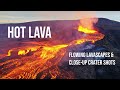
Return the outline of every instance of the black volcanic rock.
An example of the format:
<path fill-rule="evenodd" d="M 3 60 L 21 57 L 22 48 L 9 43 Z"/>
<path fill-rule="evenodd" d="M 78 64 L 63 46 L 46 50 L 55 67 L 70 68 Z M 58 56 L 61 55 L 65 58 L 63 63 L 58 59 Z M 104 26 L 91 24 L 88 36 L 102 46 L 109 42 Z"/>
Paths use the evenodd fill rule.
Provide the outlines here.
<path fill-rule="evenodd" d="M 120 22 L 115 21 L 104 18 L 99 18 L 98 21 L 95 26 L 98 28 L 99 28 L 99 29 L 102 33 L 107 34 L 109 32 L 111 31 L 109 30 L 118 30 L 119 32 L 120 28 Z"/>
<path fill-rule="evenodd" d="M 106 19 L 101 18 L 97 24 L 98 27 L 101 32 L 104 33 L 105 37 L 104 35 L 104 39 L 101 40 L 96 42 L 95 45 L 97 46 L 104 47 L 107 51 L 112 52 L 114 52 L 114 56 L 115 54 L 114 58 L 108 58 L 111 59 L 116 60 L 116 65 L 114 66 L 96 66 L 96 72 L 97 78 L 106 79 L 119 79 L 120 77 L 120 34 L 119 36 L 120 32 L 120 23 L 115 21 L 113 21 Z M 101 71 L 101 74 L 98 72 Z"/>
<path fill-rule="evenodd" d="M 79 79 L 96 79 L 94 78 L 103 79 L 120 79 L 120 34 L 120 22 L 118 22 L 103 18 L 99 18 L 97 23 L 95 25 L 96 28 L 98 28 L 99 32 L 103 33 L 105 35 L 103 39 L 96 42 L 95 42 L 94 46 L 96 46 L 89 49 L 84 49 L 87 45 L 89 46 L 92 44 L 88 42 L 84 43 L 84 45 L 78 45 L 71 47 L 68 48 L 68 52 L 69 50 L 78 51 L 100 51 L 104 52 L 105 51 L 114 52 L 115 56 L 114 58 L 108 58 L 111 59 L 115 59 L 116 61 L 116 65 L 114 66 L 71 66 L 73 67 L 68 66 L 68 62 L 64 62 L 65 60 L 69 60 L 67 52 L 65 55 L 62 59 L 63 60 L 62 65 L 59 65 L 60 68 L 67 70 L 71 70 L 76 74 L 76 78 Z M 45 40 L 48 41 L 50 43 L 56 43 L 61 44 L 68 43 L 72 41 L 81 37 L 82 35 L 83 34 L 78 34 L 78 32 L 76 29 L 77 25 L 78 27 L 79 20 L 63 20 L 59 21 L 39 21 L 22 23 L 14 24 L 0 24 L 0 53 L 3 52 L 4 54 L 4 50 L 2 49 L 9 49 L 9 48 L 22 45 L 21 42 L 25 40 L 30 41 L 35 41 L 40 42 L 45 41 L 40 39 L 34 39 L 32 40 L 27 38 L 25 39 L 8 39 L 7 36 L 7 26 L 33 26 L 31 27 L 40 26 L 50 26 L 53 33 L 52 39 L 50 40 Z M 27 33 L 28 33 L 27 29 L 26 32 Z M 39 79 L 39 74 L 38 77 Z"/>
<path fill-rule="evenodd" d="M 120 77 L 120 42 L 118 38 L 120 38 L 120 36 L 115 34 L 116 33 L 120 32 L 118 30 L 113 32 L 113 30 L 111 31 L 109 31 L 109 33 L 105 35 L 104 39 L 96 42 L 95 45 L 97 46 L 104 47 L 107 51 L 112 52 L 114 52 L 114 56 L 115 54 L 114 58 L 110 58 L 107 60 L 111 59 L 109 60 L 116 60 L 116 65 L 114 66 L 96 66 L 96 74 L 97 72 L 97 70 L 102 70 L 103 74 L 102 72 L 102 75 L 97 74 L 98 78 L 97 76 L 97 78 L 108 79 L 119 79 Z"/>

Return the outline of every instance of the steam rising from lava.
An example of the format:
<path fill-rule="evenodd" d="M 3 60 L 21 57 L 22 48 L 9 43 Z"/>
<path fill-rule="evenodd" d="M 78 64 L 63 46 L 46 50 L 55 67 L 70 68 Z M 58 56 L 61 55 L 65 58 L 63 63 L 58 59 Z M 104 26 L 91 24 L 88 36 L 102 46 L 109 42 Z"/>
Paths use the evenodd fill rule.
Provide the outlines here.
<path fill-rule="evenodd" d="M 85 28 L 92 29 L 96 29 L 94 27 L 94 23 L 95 25 L 98 21 L 98 18 L 83 18 L 85 19 L 81 19 L 80 22 L 81 26 Z"/>

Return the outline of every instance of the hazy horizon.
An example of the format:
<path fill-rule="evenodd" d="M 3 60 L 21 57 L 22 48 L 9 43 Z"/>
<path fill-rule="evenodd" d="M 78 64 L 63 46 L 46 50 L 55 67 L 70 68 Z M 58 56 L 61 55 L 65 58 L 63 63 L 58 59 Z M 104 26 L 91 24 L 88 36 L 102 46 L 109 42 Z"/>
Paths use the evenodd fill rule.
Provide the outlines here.
<path fill-rule="evenodd" d="M 3 23 L 19 23 L 26 22 L 37 21 L 41 21 L 56 20 L 78 20 L 84 18 L 93 18 L 91 17 L 100 18 L 105 18 L 116 21 L 120 22 L 120 11 L 0 11 L 0 21 L 1 25 Z"/>

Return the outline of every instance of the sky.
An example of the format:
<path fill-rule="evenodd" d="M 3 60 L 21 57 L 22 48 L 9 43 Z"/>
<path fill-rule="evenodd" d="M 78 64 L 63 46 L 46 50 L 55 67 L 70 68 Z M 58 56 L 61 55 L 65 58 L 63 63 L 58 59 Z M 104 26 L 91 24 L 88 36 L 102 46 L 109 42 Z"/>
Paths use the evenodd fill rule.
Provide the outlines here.
<path fill-rule="evenodd" d="M 120 22 L 120 11 L 0 11 L 0 23 L 19 23 L 24 22 L 37 21 L 52 20 L 77 20 L 83 18 L 95 17 L 100 18 L 107 18 L 111 20 L 118 21 Z"/>

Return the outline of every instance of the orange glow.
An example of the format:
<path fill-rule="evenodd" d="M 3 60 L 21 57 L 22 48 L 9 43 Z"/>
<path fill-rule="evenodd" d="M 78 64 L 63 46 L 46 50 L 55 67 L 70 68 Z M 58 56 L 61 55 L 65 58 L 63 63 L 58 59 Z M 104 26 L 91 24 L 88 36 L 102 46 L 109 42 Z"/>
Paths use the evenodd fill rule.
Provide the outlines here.
<path fill-rule="evenodd" d="M 6 62 L 6 64 L 11 62 L 12 63 L 5 67 L 8 68 L 9 68 L 13 66 L 14 64 L 16 67 L 17 68 L 13 68 L 15 69 L 3 77 L 1 78 L 17 78 L 15 79 L 19 78 L 17 79 L 23 78 L 27 79 L 30 78 L 35 79 L 37 74 L 40 72 L 42 72 L 42 71 L 47 69 L 57 64 L 60 60 L 64 54 L 64 50 L 62 50 L 61 49 L 62 49 L 68 46 L 67 44 L 62 44 L 62 45 L 46 46 L 44 46 L 44 47 L 40 49 L 40 46 L 39 49 L 35 49 L 38 51 L 34 52 L 34 54 L 30 56 L 25 56 L 20 59 L 15 59 L 9 60 L 5 62 L 0 64 L 1 65 L 5 64 Z M 55 79 L 60 72 L 58 70 L 60 69 L 57 69 L 57 65 L 55 70 L 55 68 L 51 69 L 50 70 L 47 74 L 45 73 L 39 78 L 45 78 L 45 76 L 49 74 L 51 75 L 51 79 Z M 18 51 L 19 55 L 24 55 L 26 54 L 25 50 L 20 50 Z M 52 58 L 56 58 L 54 57 L 58 57 L 58 59 L 51 63 Z M 26 63 L 23 66 L 19 67 L 19 65 L 23 64 L 21 63 Z M 58 53 L 60 50 L 62 51 L 59 53 Z M 37 71 L 34 73 L 32 72 Z M 29 48 L 28 46 L 27 50 Z M 13 50 L 15 50 L 14 48 Z"/>
<path fill-rule="evenodd" d="M 67 47 L 69 45 L 57 45 L 55 46 L 47 47 L 43 47 L 42 52 L 40 56 L 42 59 L 50 59 L 54 57 L 55 57 L 56 53 L 61 49 Z"/>
<path fill-rule="evenodd" d="M 81 19 L 77 29 L 79 32 L 82 32 L 86 34 L 86 36 L 80 39 L 76 40 L 75 39 L 75 44 L 82 44 L 82 43 L 90 41 L 91 43 L 95 43 L 95 42 L 104 38 L 104 34 L 100 33 L 96 30 L 95 31 L 94 24 L 97 23 L 98 19 L 96 18 L 84 18 L 86 19 Z"/>
<path fill-rule="evenodd" d="M 11 56 L 11 54 L 12 50 L 9 50 L 7 56 Z"/>
<path fill-rule="evenodd" d="M 39 48 L 37 47 L 32 47 L 27 49 L 29 49 L 29 51 L 32 50 L 30 51 L 35 51 Z"/>
<path fill-rule="evenodd" d="M 28 48 L 30 47 L 26 48 L 26 50 L 20 50 L 18 51 L 18 55 L 25 55 L 29 52 L 32 51 L 36 51 L 37 49 L 38 48 L 32 47 Z"/>
<path fill-rule="evenodd" d="M 15 48 L 8 50 L 8 52 L 7 56 L 12 56 L 13 55 L 12 52 L 16 51 L 17 53 L 17 55 L 25 55 L 30 52 L 36 51 L 39 47 L 40 46 L 30 47 L 32 46 L 29 46 L 25 47 Z"/>
<path fill-rule="evenodd" d="M 77 40 L 76 39 L 75 44 L 81 44 L 85 42 L 87 40 L 83 39 L 79 39 L 81 40 Z"/>
<path fill-rule="evenodd" d="M 94 28 L 94 23 L 95 25 L 98 21 L 98 18 L 83 18 L 85 19 L 81 19 L 80 22 L 79 26 L 81 26 L 85 28 L 87 28 L 91 30 L 95 29 Z"/>
<path fill-rule="evenodd" d="M 26 54 L 25 50 L 20 50 L 19 52 L 18 50 L 18 55 L 25 55 Z"/>
<path fill-rule="evenodd" d="M 81 27 L 83 26 L 78 26 L 78 31 L 83 32 L 87 34 L 92 34 L 97 32 L 98 31 L 91 29 Z"/>
<path fill-rule="evenodd" d="M 66 71 L 59 68 L 58 65 L 66 53 L 69 46 L 78 45 L 86 42 L 90 42 L 94 44 L 95 42 L 104 38 L 104 34 L 103 34 L 99 32 L 95 29 L 94 30 L 93 24 L 96 23 L 97 19 L 90 19 L 85 20 L 81 20 L 79 26 L 77 26 L 78 33 L 82 32 L 86 34 L 85 36 L 79 38 L 78 36 L 77 39 L 70 41 L 72 42 L 66 43 L 63 44 L 63 43 L 55 45 L 48 41 L 47 43 L 45 42 L 25 42 L 25 44 L 26 46 L 23 45 L 23 46 L 15 48 L 11 48 L 6 55 L 9 56 L 13 56 L 12 58 L 8 57 L 8 60 L 4 60 L 6 61 L 0 63 L 1 68 L 2 67 L 4 66 L 5 67 L 1 69 L 2 73 L 0 73 L 0 77 L 3 79 L 36 79 L 36 77 L 40 79 L 45 79 L 43 78 L 49 77 L 52 79 L 56 79 L 57 77 L 61 78 L 65 78 L 69 79 L 74 78 L 74 76 L 73 72 L 69 71 Z M 32 46 L 27 46 L 30 45 Z M 15 55 L 15 59 L 14 57 Z"/>

